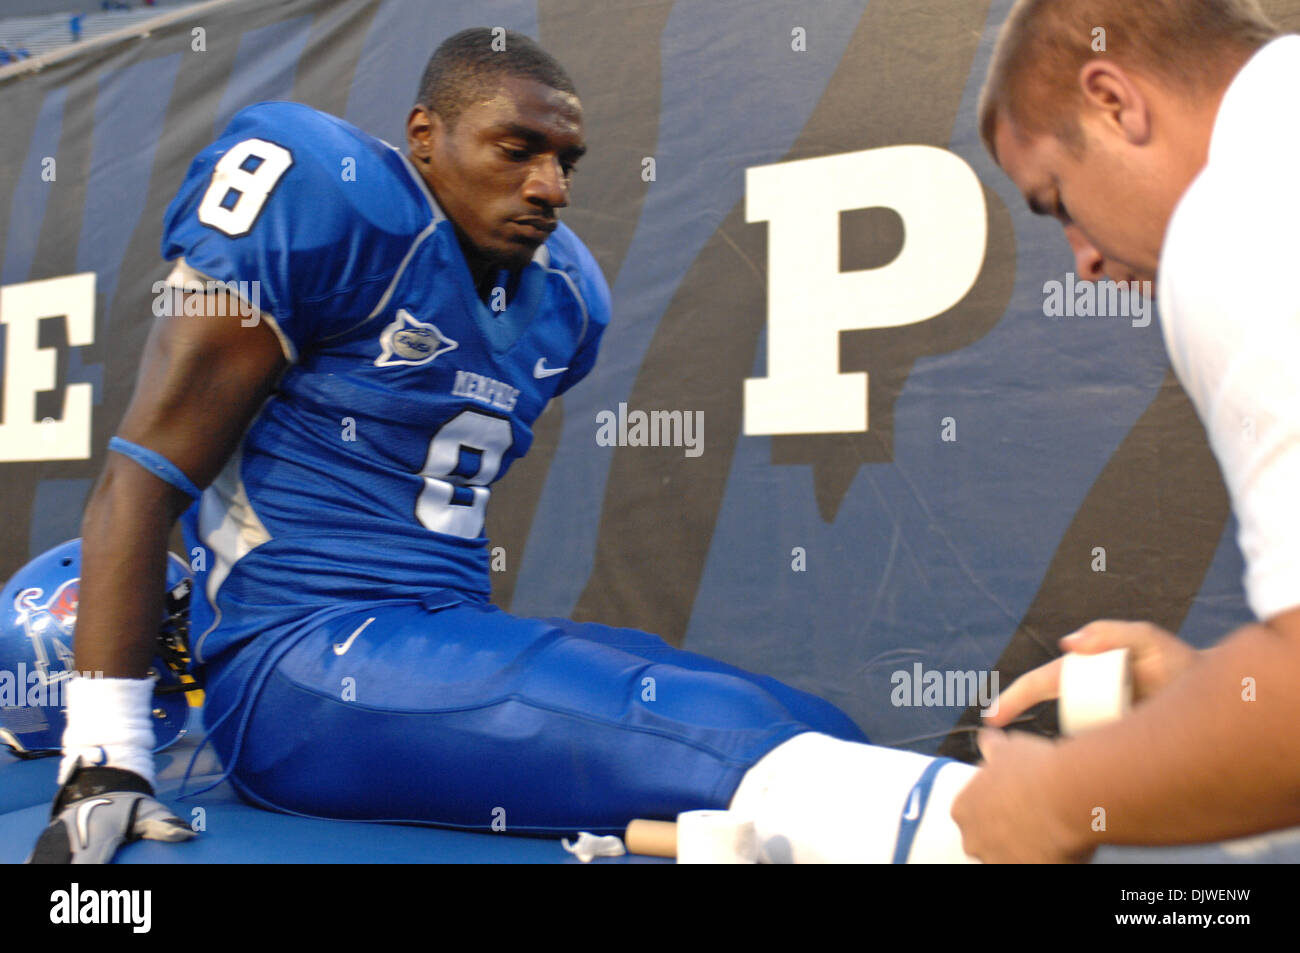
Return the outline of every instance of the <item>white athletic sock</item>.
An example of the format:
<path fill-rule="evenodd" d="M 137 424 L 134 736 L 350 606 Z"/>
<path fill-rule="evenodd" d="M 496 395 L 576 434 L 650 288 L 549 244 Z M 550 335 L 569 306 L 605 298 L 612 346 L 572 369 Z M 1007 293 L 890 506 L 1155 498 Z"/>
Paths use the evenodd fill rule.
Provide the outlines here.
<path fill-rule="evenodd" d="M 820 863 L 889 863 L 893 858 L 904 813 L 921 815 L 908 856 L 908 863 L 974 863 L 961 849 L 961 835 L 950 815 L 951 802 L 978 769 L 962 763 L 945 764 L 934 777 L 924 811 L 910 794 L 928 765 L 937 759 L 909 752 L 840 740 L 811 731 L 791 738 L 768 753 L 745 774 L 731 802 L 730 810 L 755 822 L 762 856 L 769 862 Z"/>
<path fill-rule="evenodd" d="M 66 688 L 67 722 L 63 736 L 63 756 L 57 780 L 61 786 L 71 774 L 79 756 L 84 766 L 103 766 L 119 768 L 134 772 L 147 780 L 152 787 L 155 783 L 153 751 L 155 740 L 152 719 L 152 701 L 155 684 L 153 679 L 90 678 L 80 676 L 71 680 Z"/>

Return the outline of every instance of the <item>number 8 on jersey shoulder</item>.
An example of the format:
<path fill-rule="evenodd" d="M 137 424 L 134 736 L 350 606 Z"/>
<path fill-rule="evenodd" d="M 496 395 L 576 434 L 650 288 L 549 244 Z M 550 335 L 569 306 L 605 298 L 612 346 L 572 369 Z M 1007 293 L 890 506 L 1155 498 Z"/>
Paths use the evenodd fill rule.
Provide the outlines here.
<path fill-rule="evenodd" d="M 248 234 L 270 193 L 293 162 L 292 154 L 283 147 L 259 138 L 240 141 L 224 154 L 214 167 L 210 186 L 205 193 L 197 214 L 201 223 L 217 229 L 232 237 L 238 237 Z"/>

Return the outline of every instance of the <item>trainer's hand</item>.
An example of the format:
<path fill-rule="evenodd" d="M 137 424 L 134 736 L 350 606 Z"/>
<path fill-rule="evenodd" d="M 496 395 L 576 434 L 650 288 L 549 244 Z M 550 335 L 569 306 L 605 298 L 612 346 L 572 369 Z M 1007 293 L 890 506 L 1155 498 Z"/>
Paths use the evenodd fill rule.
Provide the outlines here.
<path fill-rule="evenodd" d="M 1057 768 L 1055 742 L 1025 732 L 980 731 L 979 746 L 985 761 L 953 801 L 950 815 L 961 831 L 963 851 L 985 863 L 1059 863 L 1087 861 L 1096 846 L 1088 841 L 1088 818 L 1072 824 L 1058 815 L 1049 784 Z"/>
<path fill-rule="evenodd" d="M 1061 649 L 1067 653 L 1094 654 L 1121 648 L 1129 648 L 1133 672 L 1135 701 L 1139 701 L 1156 693 L 1184 672 L 1198 656 L 1197 651 L 1170 633 L 1151 623 L 1099 620 L 1060 640 Z M 1064 658 L 1058 658 L 1021 676 L 996 698 L 996 713 L 988 715 L 986 723 L 994 727 L 1002 727 L 1033 706 L 1059 696 L 1060 674 Z"/>
<path fill-rule="evenodd" d="M 111 768 L 85 768 L 74 775 L 56 798 L 50 823 L 40 836 L 28 864 L 107 864 L 121 845 L 141 838 L 171 842 L 192 838 L 195 832 L 153 797 L 149 784 L 134 773 Z"/>

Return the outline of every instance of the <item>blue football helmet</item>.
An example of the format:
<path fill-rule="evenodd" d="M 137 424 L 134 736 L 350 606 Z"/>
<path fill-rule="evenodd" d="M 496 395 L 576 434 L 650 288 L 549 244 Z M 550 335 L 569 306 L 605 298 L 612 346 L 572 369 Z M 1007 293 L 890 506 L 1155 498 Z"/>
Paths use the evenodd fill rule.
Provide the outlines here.
<path fill-rule="evenodd" d="M 65 686 L 77 674 L 73 666 L 73 637 L 79 601 L 81 541 L 76 538 L 51 549 L 19 569 L 0 591 L 0 741 L 20 757 L 37 757 L 60 753 L 66 720 Z M 153 715 L 157 751 L 181 737 L 190 710 L 184 694 L 200 687 L 187 673 L 189 658 L 187 646 L 190 590 L 193 582 L 188 566 L 176 554 L 168 553 L 166 600 L 157 643 L 157 655 L 148 674 L 156 680 Z"/>

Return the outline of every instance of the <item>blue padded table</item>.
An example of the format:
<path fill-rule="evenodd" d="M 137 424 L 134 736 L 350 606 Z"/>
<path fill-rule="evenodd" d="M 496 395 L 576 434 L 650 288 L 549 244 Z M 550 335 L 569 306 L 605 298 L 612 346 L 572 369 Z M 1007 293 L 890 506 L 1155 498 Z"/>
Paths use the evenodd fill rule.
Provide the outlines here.
<path fill-rule="evenodd" d="M 194 709 L 186 736 L 157 757 L 159 799 L 184 820 L 193 821 L 196 808 L 202 808 L 204 832 L 188 843 L 168 844 L 140 841 L 124 846 L 114 859 L 120 864 L 318 863 L 499 863 L 520 864 L 581 863 L 563 848 L 559 839 L 512 835 L 508 833 L 475 833 L 421 826 L 320 820 L 270 812 L 244 803 L 227 783 L 193 796 L 219 775 L 219 766 L 209 746 L 200 754 L 186 789 L 191 795 L 177 800 L 184 771 L 203 736 L 199 709 Z M 24 761 L 0 747 L 0 864 L 24 862 L 47 819 L 59 759 L 54 757 Z M 1101 848 L 1095 855 L 1094 864 L 1202 863 L 1300 863 L 1300 827 L 1270 835 L 1210 845 L 1164 848 Z M 661 858 L 627 855 L 617 858 L 597 858 L 590 863 L 671 863 Z"/>
<path fill-rule="evenodd" d="M 523 864 L 582 863 L 563 849 L 559 838 L 545 838 L 496 833 L 476 833 L 420 826 L 320 820 L 275 813 L 245 804 L 226 782 L 204 793 L 178 800 L 182 777 L 203 736 L 199 709 L 193 710 L 186 736 L 157 756 L 158 798 L 184 820 L 193 822 L 196 808 L 202 808 L 204 833 L 179 845 L 140 841 L 122 847 L 114 863 L 134 864 L 315 863 L 500 863 Z M 22 761 L 0 746 L 0 863 L 22 863 L 48 820 L 59 759 L 53 757 Z M 209 746 L 200 754 L 185 790 L 191 795 L 205 787 L 221 773 Z M 590 863 L 670 863 L 661 858 L 626 855 L 618 858 L 597 858 Z"/>

